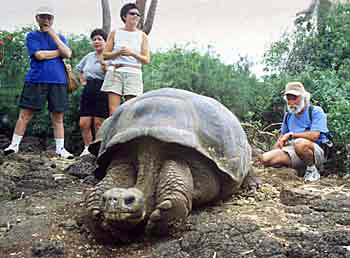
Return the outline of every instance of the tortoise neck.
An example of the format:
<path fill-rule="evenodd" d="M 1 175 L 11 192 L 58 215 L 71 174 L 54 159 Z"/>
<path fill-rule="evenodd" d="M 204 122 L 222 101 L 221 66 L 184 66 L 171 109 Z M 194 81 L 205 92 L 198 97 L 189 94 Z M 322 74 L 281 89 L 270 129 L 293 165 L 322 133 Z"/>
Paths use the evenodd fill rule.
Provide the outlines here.
<path fill-rule="evenodd" d="M 146 203 L 146 214 L 150 214 L 154 208 L 155 203 L 156 181 L 159 176 L 159 173 L 161 165 L 160 142 L 150 137 L 141 137 L 138 144 L 137 157 L 138 168 L 137 175 L 137 179 L 135 187 L 136 188 L 143 192 Z"/>

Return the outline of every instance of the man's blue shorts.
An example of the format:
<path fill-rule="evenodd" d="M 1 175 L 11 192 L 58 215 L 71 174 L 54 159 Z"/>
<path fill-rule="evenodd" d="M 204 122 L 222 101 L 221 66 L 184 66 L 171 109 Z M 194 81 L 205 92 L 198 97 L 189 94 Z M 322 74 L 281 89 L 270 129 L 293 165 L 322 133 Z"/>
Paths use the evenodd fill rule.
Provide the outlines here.
<path fill-rule="evenodd" d="M 48 84 L 44 83 L 34 84 L 26 82 L 23 88 L 21 96 L 19 102 L 19 108 L 30 109 L 37 111 L 40 111 L 45 105 L 46 101 L 48 101 L 48 108 L 50 112 L 65 112 L 68 108 L 68 97 L 67 86 L 63 84 Z"/>

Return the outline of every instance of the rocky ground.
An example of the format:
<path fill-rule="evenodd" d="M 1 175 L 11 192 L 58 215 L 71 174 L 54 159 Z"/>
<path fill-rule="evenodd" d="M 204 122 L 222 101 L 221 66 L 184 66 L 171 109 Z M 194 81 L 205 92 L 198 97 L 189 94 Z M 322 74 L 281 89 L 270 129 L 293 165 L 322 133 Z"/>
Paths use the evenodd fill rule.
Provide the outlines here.
<path fill-rule="evenodd" d="M 210 207 L 194 211 L 183 226 L 172 230 L 169 236 L 160 238 L 140 234 L 130 243 L 108 245 L 96 242 L 84 222 L 84 211 L 82 202 L 85 191 L 93 185 L 94 181 L 89 172 L 93 167 L 93 157 L 87 157 L 79 163 L 85 166 L 79 170 L 72 164 L 80 160 L 67 161 L 57 158 L 50 149 L 45 151 L 40 150 L 41 143 L 35 139 L 31 139 L 31 143 L 23 144 L 21 153 L 8 156 L 0 155 L 0 258 L 63 257 L 67 258 L 80 257 L 166 258 L 206 258 L 239 257 L 249 258 L 258 257 L 288 258 L 295 257 L 301 258 L 322 257 L 350 257 L 350 178 L 322 177 L 321 182 L 306 184 L 289 169 L 265 169 L 257 166 L 256 170 L 263 183 L 256 193 L 243 192 L 224 202 L 217 203 Z M 7 142 L 0 139 L 0 147 Z"/>

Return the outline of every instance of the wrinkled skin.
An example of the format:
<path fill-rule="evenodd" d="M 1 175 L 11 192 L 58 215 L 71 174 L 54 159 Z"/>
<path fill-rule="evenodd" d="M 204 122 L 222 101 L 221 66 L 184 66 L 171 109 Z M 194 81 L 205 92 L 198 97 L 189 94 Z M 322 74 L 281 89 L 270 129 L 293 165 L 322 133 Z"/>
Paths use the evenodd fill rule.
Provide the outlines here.
<path fill-rule="evenodd" d="M 217 102 L 212 99 L 181 90 L 169 89 L 163 89 L 145 94 L 122 105 L 112 117 L 106 120 L 100 129 L 97 142 L 91 148 L 95 153 L 99 150 L 97 162 L 98 167 L 95 173 L 96 177 L 102 179 L 86 196 L 86 205 L 89 215 L 95 221 L 94 225 L 110 232 L 117 232 L 141 227 L 152 233 L 161 234 L 167 233 L 170 226 L 185 220 L 194 207 L 202 206 L 214 201 L 224 199 L 237 192 L 245 180 L 251 179 L 251 151 L 244 132 L 234 115 Z M 246 185 L 252 186 L 251 180 Z M 189 112 L 193 108 L 193 113 Z"/>

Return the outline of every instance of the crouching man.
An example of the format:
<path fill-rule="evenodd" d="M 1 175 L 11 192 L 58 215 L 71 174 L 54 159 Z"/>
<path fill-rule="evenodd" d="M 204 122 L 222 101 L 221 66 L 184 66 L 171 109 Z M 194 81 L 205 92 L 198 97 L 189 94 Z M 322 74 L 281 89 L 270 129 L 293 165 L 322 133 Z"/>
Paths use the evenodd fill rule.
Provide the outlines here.
<path fill-rule="evenodd" d="M 329 140 L 327 137 L 328 130 L 327 125 L 327 117 L 321 107 L 310 105 L 310 93 L 305 90 L 303 84 L 299 82 L 291 82 L 286 85 L 284 94 L 284 98 L 287 103 L 288 111 L 284 116 L 281 129 L 281 134 L 276 143 L 273 150 L 267 152 L 262 155 L 261 160 L 265 166 L 278 167 L 286 166 L 303 172 L 305 182 L 310 181 L 316 181 L 320 179 L 320 174 L 319 172 L 322 168 L 325 160 L 324 147 Z"/>

